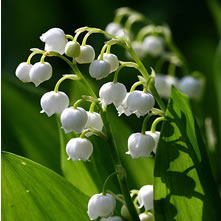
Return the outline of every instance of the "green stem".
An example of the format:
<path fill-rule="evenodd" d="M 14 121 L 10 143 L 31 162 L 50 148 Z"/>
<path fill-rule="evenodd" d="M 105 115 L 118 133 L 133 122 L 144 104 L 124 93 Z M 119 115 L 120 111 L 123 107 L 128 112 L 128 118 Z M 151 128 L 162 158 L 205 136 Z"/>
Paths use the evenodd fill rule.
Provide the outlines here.
<path fill-rule="evenodd" d="M 46 55 L 44 54 L 41 56 L 40 63 L 44 63 L 44 61 L 46 57 Z"/>
<path fill-rule="evenodd" d="M 160 117 L 156 119 L 155 119 L 153 123 L 152 122 L 151 131 L 153 133 L 157 132 L 156 131 L 156 127 L 158 123 L 166 119 L 164 118 L 166 117 Z"/>
<path fill-rule="evenodd" d="M 84 87 L 88 89 L 89 94 L 93 97 L 97 98 L 97 97 L 93 90 L 87 81 L 82 74 L 78 68 L 76 64 L 72 63 L 69 59 L 62 55 L 56 52 L 51 52 L 50 51 L 49 56 L 56 56 L 60 58 L 66 62 L 71 68 L 73 71 L 78 77 L 80 81 L 83 85 Z"/>
<path fill-rule="evenodd" d="M 168 74 L 169 76 L 173 76 L 174 78 L 175 74 L 176 66 L 175 64 L 171 62 L 168 67 Z"/>
<path fill-rule="evenodd" d="M 143 122 L 142 127 L 141 133 L 145 135 L 146 127 L 148 120 L 150 119 L 152 115 L 150 114 L 146 116 Z"/>
<path fill-rule="evenodd" d="M 161 110 L 164 112 L 166 111 L 166 107 L 163 101 L 160 97 L 155 87 L 155 80 L 153 79 L 151 79 L 149 84 L 149 88 L 152 94 L 156 100 Z"/>
<path fill-rule="evenodd" d="M 54 91 L 55 92 L 57 93 L 59 91 L 59 87 L 62 82 L 67 79 L 78 80 L 78 77 L 75 75 L 66 75 L 64 76 L 57 82 L 55 86 Z"/>
<path fill-rule="evenodd" d="M 96 103 L 92 102 L 94 103 L 91 103 L 89 111 L 91 113 L 95 112 L 94 111 L 94 110 Z"/>
<path fill-rule="evenodd" d="M 109 180 L 111 178 L 116 175 L 117 175 L 117 174 L 116 170 L 115 172 L 111 173 L 106 179 L 103 186 L 102 193 L 104 195 L 106 195 L 106 187 Z"/>
<path fill-rule="evenodd" d="M 108 136 L 107 141 L 110 145 L 109 145 L 112 158 L 112 159 L 114 163 L 115 170 L 117 173 L 117 175 L 120 186 L 121 191 L 124 196 L 126 204 L 127 207 L 133 220 L 134 221 L 139 221 L 139 217 L 137 213 L 130 195 L 127 182 L 127 177 L 126 172 L 121 163 L 119 155 L 115 141 L 112 135 L 112 131 L 111 130 L 110 125 L 107 118 L 107 114 L 108 113 L 104 112 L 100 114 L 102 115 L 101 116 L 106 130 L 107 138 Z"/>
<path fill-rule="evenodd" d="M 212 16 L 218 32 L 220 37 L 221 37 L 221 4 L 216 0 L 207 0 L 207 3 Z"/>
<path fill-rule="evenodd" d="M 138 67 L 138 68 L 145 79 L 147 80 L 148 76 L 149 78 L 149 73 L 147 71 L 145 67 L 141 61 L 132 48 L 131 44 L 130 46 L 127 46 L 126 48 L 130 54 L 133 58 L 136 63 L 137 63 Z"/>
<path fill-rule="evenodd" d="M 107 48 L 106 53 L 109 54 L 110 54 L 111 49 L 111 45 L 108 45 Z"/>
<path fill-rule="evenodd" d="M 31 64 L 31 60 L 33 56 L 37 54 L 42 54 L 46 52 L 42 51 L 44 52 L 35 51 L 33 52 L 29 55 L 29 56 L 27 60 L 27 64 Z"/>
<path fill-rule="evenodd" d="M 114 75 L 113 83 L 117 83 L 118 81 L 118 76 L 121 69 L 125 67 L 131 67 L 135 68 L 139 70 L 138 68 L 139 68 L 137 64 L 133 62 L 121 62 L 121 64 L 116 71 Z"/>
<path fill-rule="evenodd" d="M 103 56 L 106 49 L 108 45 L 106 44 L 105 43 L 101 51 L 100 55 L 99 60 L 103 60 Z"/>
<path fill-rule="evenodd" d="M 86 100 L 82 99 L 80 99 L 76 101 L 73 106 L 74 110 L 75 108 L 76 110 L 79 105 L 81 103 Z"/>
<path fill-rule="evenodd" d="M 140 85 L 144 85 L 143 86 L 145 85 L 144 82 L 140 81 L 136 82 L 132 85 L 132 86 L 130 90 L 130 93 L 132 93 L 136 88 L 137 87 Z"/>
<path fill-rule="evenodd" d="M 65 38 L 68 39 L 73 40 L 75 38 L 71 35 L 65 35 Z"/>

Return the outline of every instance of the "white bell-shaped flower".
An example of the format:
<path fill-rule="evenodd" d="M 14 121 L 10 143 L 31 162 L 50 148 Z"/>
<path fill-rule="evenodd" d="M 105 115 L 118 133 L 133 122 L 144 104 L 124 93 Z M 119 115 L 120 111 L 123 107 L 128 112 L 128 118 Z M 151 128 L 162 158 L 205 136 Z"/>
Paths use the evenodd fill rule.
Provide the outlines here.
<path fill-rule="evenodd" d="M 101 87 L 99 91 L 99 95 L 101 99 L 102 103 L 103 103 L 106 105 L 108 105 L 112 103 L 117 107 L 121 104 L 125 97 L 127 93 L 126 87 L 121 83 L 117 83 L 110 82 L 106 83 Z"/>
<path fill-rule="evenodd" d="M 189 97 L 189 98 L 198 99 L 201 97 L 203 89 L 202 84 L 200 80 L 200 79 L 189 76 L 186 76 L 182 78 L 179 83 L 179 89 Z"/>
<path fill-rule="evenodd" d="M 145 158 L 149 157 L 155 146 L 155 141 L 153 137 L 148 135 L 146 135 L 139 133 L 133 133 L 128 139 L 128 152 L 126 152 L 126 154 L 130 154 L 133 159 L 138 158 L 140 157 Z"/>
<path fill-rule="evenodd" d="M 86 112 L 83 108 L 78 107 L 78 108 L 69 107 L 69 108 L 64 109 L 61 115 L 61 121 L 63 130 L 64 128 L 65 133 L 70 133 L 68 132 L 74 131 L 77 133 L 81 133 L 85 127 L 88 117 L 87 113 Z"/>
<path fill-rule="evenodd" d="M 149 210 L 153 209 L 153 185 L 146 185 L 144 186 L 139 190 L 138 195 L 138 201 L 140 205 L 139 208 L 142 208 L 144 205 L 145 210 Z"/>
<path fill-rule="evenodd" d="M 40 102 L 42 109 L 41 113 L 43 113 L 45 112 L 48 116 L 49 117 L 53 115 L 55 113 L 61 114 L 64 109 L 68 107 L 69 103 L 69 99 L 67 95 L 63 92 L 59 92 L 52 91 L 45 93 L 42 97 L 40 101 Z"/>
<path fill-rule="evenodd" d="M 87 111 L 88 118 L 85 128 L 90 128 L 90 127 L 95 129 L 99 131 L 102 131 L 103 126 L 103 122 L 99 113 L 93 112 L 94 113 L 88 112 Z M 85 134 L 87 135 L 85 136 L 90 136 L 94 133 L 89 132 Z"/>
<path fill-rule="evenodd" d="M 89 67 L 89 73 L 91 77 L 96 79 L 99 80 L 106 77 L 110 74 L 111 70 L 111 66 L 109 62 L 105 60 L 96 60 L 92 61 L 92 62 Z"/>
<path fill-rule="evenodd" d="M 153 56 L 157 56 L 161 55 L 164 51 L 164 40 L 160 37 L 154 36 L 148 35 L 150 36 L 145 37 L 142 46 L 143 44 L 143 47 L 146 52 L 147 53 Z"/>
<path fill-rule="evenodd" d="M 119 216 L 114 216 L 106 218 L 101 218 L 101 220 L 99 221 L 123 221 L 123 219 Z"/>
<path fill-rule="evenodd" d="M 148 214 L 144 213 L 139 214 L 140 221 L 154 221 L 154 215 L 153 217 L 152 213 L 148 212 Z"/>
<path fill-rule="evenodd" d="M 76 60 L 79 64 L 83 64 L 90 63 L 94 60 L 95 56 L 95 52 L 92 46 L 88 45 L 82 46 L 81 44 L 80 49 L 80 54 L 76 59 Z"/>
<path fill-rule="evenodd" d="M 40 63 L 42 62 L 38 62 L 34 64 L 29 73 L 31 82 L 33 82 L 37 88 L 40 84 L 41 83 L 45 81 L 50 79 L 52 75 L 52 67 L 48 62 Z"/>
<path fill-rule="evenodd" d="M 112 22 L 113 23 L 110 23 L 106 26 L 105 31 L 110 34 L 116 36 L 116 33 L 123 28 L 122 27 L 120 24 Z"/>
<path fill-rule="evenodd" d="M 32 67 L 32 64 L 28 64 L 27 62 L 24 62 L 20 63 L 16 69 L 16 77 L 20 78 L 18 79 L 25 83 L 31 82 L 30 77 L 30 71 Z"/>
<path fill-rule="evenodd" d="M 90 220 L 94 220 L 98 218 L 99 217 L 107 217 L 112 215 L 114 211 L 116 205 L 116 201 L 114 197 L 110 194 L 108 194 L 108 193 L 104 195 L 101 193 L 100 194 L 96 194 L 91 197 L 88 203 L 88 214 L 90 218 Z"/>
<path fill-rule="evenodd" d="M 129 111 L 127 104 L 127 100 L 129 95 L 131 94 L 129 93 L 127 93 L 124 99 L 121 104 L 117 107 L 116 108 L 118 112 L 118 116 L 122 116 L 120 115 L 125 114 L 126 116 L 130 116 L 132 113 L 133 112 Z"/>
<path fill-rule="evenodd" d="M 164 75 L 158 74 L 157 76 L 156 74 L 155 81 L 155 86 L 157 91 L 160 96 L 168 99 L 170 97 L 172 85 L 176 87 L 178 86 L 178 79 L 176 77 Z"/>
<path fill-rule="evenodd" d="M 119 62 L 118 58 L 115 54 L 109 53 L 104 53 L 103 56 L 103 60 L 104 60 L 110 63 L 111 67 L 110 73 L 111 73 L 117 70 L 119 66 Z M 100 55 L 99 54 L 98 59 L 100 59 Z"/>
<path fill-rule="evenodd" d="M 146 52 L 143 47 L 143 42 L 133 41 L 132 43 L 132 47 L 137 56 L 141 59 L 145 57 L 146 53 Z M 131 59 L 132 58 L 130 54 L 127 52 L 126 51 L 126 55 L 129 56 L 127 57 Z"/>
<path fill-rule="evenodd" d="M 155 100 L 153 96 L 149 93 L 145 93 L 141 91 L 136 90 L 131 93 L 130 94 L 127 99 L 127 106 L 129 111 L 136 114 L 137 117 L 143 116 L 149 112 L 153 107 L 155 103 Z"/>
<path fill-rule="evenodd" d="M 53 28 L 51 29 L 50 29 L 41 36 L 40 39 L 41 41 L 45 42 L 45 50 L 48 51 L 53 51 L 57 52 L 61 54 L 64 54 L 65 50 L 65 47 L 68 41 L 65 37 L 65 35 L 64 31 L 58 28 Z"/>
<path fill-rule="evenodd" d="M 66 147 L 66 151 L 69 157 L 68 159 L 72 159 L 72 161 L 82 160 L 85 161 L 89 160 L 90 157 L 93 151 L 93 146 L 91 142 L 88 139 L 84 138 L 73 138 L 67 143 Z"/>
<path fill-rule="evenodd" d="M 80 54 L 80 44 L 78 42 L 74 41 L 70 41 L 66 44 L 65 49 L 65 54 L 70 57 L 73 57 L 74 58 L 79 56 Z"/>
<path fill-rule="evenodd" d="M 156 151 L 160 136 L 160 132 L 159 131 L 155 131 L 154 133 L 150 131 L 146 131 L 145 134 L 148 135 L 152 136 L 155 142 L 155 146 L 153 150 L 153 151 L 156 155 Z"/>

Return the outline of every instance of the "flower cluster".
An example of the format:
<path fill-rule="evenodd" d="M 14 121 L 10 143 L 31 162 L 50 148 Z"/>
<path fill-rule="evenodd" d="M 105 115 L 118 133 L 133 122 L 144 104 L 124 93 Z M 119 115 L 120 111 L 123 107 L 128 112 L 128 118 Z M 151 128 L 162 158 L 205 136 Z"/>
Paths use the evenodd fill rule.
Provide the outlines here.
<path fill-rule="evenodd" d="M 172 85 L 176 86 L 190 97 L 197 98 L 201 96 L 202 90 L 202 84 L 199 77 L 185 76 L 180 80 L 175 77 L 175 66 L 184 65 L 184 61 L 173 51 L 171 36 L 169 28 L 165 26 L 160 26 L 148 25 L 142 28 L 134 39 L 131 31 L 131 27 L 134 22 L 143 20 L 144 16 L 127 8 L 122 8 L 117 11 L 115 22 L 111 22 L 106 28 L 106 31 L 96 28 L 84 27 L 77 29 L 74 36 L 65 34 L 64 31 L 58 28 L 53 28 L 49 30 L 40 37 L 40 40 L 45 43 L 44 50 L 37 49 L 33 49 L 26 62 L 22 62 L 16 69 L 16 76 L 24 83 L 32 82 L 36 87 L 52 77 L 52 67 L 45 59 L 52 56 L 56 56 L 66 61 L 74 73 L 62 76 L 55 86 L 54 90 L 47 92 L 41 97 L 40 104 L 42 109 L 41 113 L 46 113 L 48 117 L 58 114 L 60 118 L 61 127 L 65 133 L 75 132 L 75 137 L 69 140 L 66 145 L 67 158 L 73 161 L 89 161 L 93 151 L 93 145 L 89 136 L 96 135 L 102 137 L 108 142 L 112 140 L 109 144 L 115 145 L 107 119 L 106 112 L 109 104 L 114 106 L 119 116 L 124 115 L 128 116 L 134 115 L 138 118 L 143 118 L 143 123 L 141 131 L 133 133 L 129 136 L 127 145 L 129 150 L 125 153 L 134 158 L 146 158 L 157 153 L 157 148 L 160 137 L 160 131 L 155 130 L 159 122 L 165 120 L 165 112 L 166 108 L 164 102 L 161 97 L 169 99 Z M 113 216 L 116 205 L 116 198 L 124 204 L 122 211 L 127 210 L 128 206 L 125 202 L 132 201 L 132 198 L 125 200 L 126 195 L 120 199 L 113 193 L 107 193 L 105 186 L 110 177 L 105 180 L 103 192 L 92 196 L 88 203 L 88 215 L 92 221 L 100 216 L 102 221 L 120 221 L 123 219 L 118 216 Z M 144 206 L 145 212 L 139 215 L 140 220 L 154 220 L 153 215 L 147 211 L 153 209 L 153 185 L 145 185 L 137 192 L 137 196 L 134 201 L 139 203 L 139 207 L 134 210 L 138 219 L 137 211 Z M 89 95 L 82 95 L 82 97 L 72 103 L 67 94 L 59 89 L 60 84 L 66 79 L 80 81 L 88 90 Z M 90 76 L 94 79 L 98 80 L 103 79 L 114 73 L 113 80 L 103 84 L 99 90 L 99 97 L 96 96 L 90 85 L 78 68 L 78 64 L 89 64 L 88 71 Z M 160 67 L 164 61 L 169 61 L 169 68 L 168 75 L 156 74 L 153 68 L 150 75 L 140 59 L 149 55 L 156 59 L 160 57 L 158 66 Z M 118 76 L 121 70 L 126 67 L 134 68 L 139 72 L 138 79 L 129 89 L 122 83 L 118 81 Z M 87 44 L 87 40 L 90 35 L 96 33 L 100 33 L 105 35 L 109 39 L 104 44 L 98 56 L 96 56 L 93 46 Z M 111 52 L 111 46 L 116 45 L 122 46 L 125 49 L 128 57 L 134 61 L 120 61 L 117 56 Z M 118 163 L 116 164 L 114 173 L 120 177 L 119 182 L 122 180 L 126 183 L 125 169 Z M 40 61 L 32 65 L 31 58 L 38 54 L 42 55 Z M 80 106 L 82 102 L 90 102 L 90 109 L 86 110 Z M 150 130 L 146 129 L 148 120 L 152 117 L 155 117 Z M 87 31 L 80 45 L 78 41 L 78 36 Z M 124 27 L 121 23 L 123 16 L 129 17 Z M 112 147 L 112 153 L 118 148 Z M 113 157 L 119 157 L 116 152 Z M 129 216 L 134 213 L 129 210 Z M 130 208 L 135 207 L 131 202 Z M 121 214 L 124 218 L 125 211 Z M 161 73 L 159 67 L 157 73 Z M 120 162 L 118 158 L 115 162 Z"/>

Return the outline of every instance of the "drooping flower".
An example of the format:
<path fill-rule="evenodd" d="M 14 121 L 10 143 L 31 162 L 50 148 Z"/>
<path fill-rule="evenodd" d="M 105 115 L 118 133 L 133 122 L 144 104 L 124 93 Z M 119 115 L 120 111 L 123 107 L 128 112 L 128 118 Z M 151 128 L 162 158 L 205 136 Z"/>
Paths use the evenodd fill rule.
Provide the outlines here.
<path fill-rule="evenodd" d="M 179 83 L 179 89 L 189 97 L 195 99 L 199 99 L 201 97 L 203 88 L 202 85 L 202 81 L 201 83 L 200 79 L 189 76 L 186 76 L 182 78 Z"/>
<path fill-rule="evenodd" d="M 109 62 L 105 60 L 96 60 L 92 61 L 92 62 L 89 67 L 89 73 L 91 77 L 96 79 L 99 80 L 106 77 L 110 74 L 111 70 L 111 66 Z"/>
<path fill-rule="evenodd" d="M 32 67 L 29 74 L 30 76 L 30 81 L 34 83 L 36 87 L 40 85 L 43 82 L 50 79 L 52 75 L 52 66 L 47 62 L 42 63 L 40 62 L 36 62 Z"/>
<path fill-rule="evenodd" d="M 123 219 L 119 216 L 114 216 L 106 218 L 101 218 L 101 220 L 99 221 L 123 221 Z"/>
<path fill-rule="evenodd" d="M 156 74 L 155 82 L 155 86 L 157 91 L 160 96 L 168 99 L 170 97 L 172 85 L 174 85 L 176 88 L 178 85 L 178 79 L 176 77 L 164 75 L 158 74 L 157 76 Z"/>
<path fill-rule="evenodd" d="M 151 185 L 146 185 L 144 186 L 139 190 L 138 195 L 138 201 L 140 205 L 139 208 L 142 208 L 144 205 L 145 210 L 149 210 L 153 209 L 153 186 Z"/>
<path fill-rule="evenodd" d="M 160 136 L 160 132 L 159 131 L 155 131 L 154 133 L 150 131 L 146 131 L 145 134 L 148 135 L 152 136 L 155 142 L 155 146 L 153 150 L 153 151 L 156 155 L 156 151 Z"/>
<path fill-rule="evenodd" d="M 110 73 L 111 73 L 117 70 L 119 66 L 119 61 L 116 55 L 111 53 L 104 53 L 103 56 L 103 60 L 104 60 L 110 63 L 111 67 Z M 99 55 L 98 60 L 100 57 Z"/>
<path fill-rule="evenodd" d="M 88 112 L 87 111 L 88 118 L 85 128 L 90 128 L 90 127 L 95 129 L 99 131 L 102 131 L 103 126 L 103 122 L 99 113 L 93 112 L 94 113 Z M 85 136 L 90 136 L 94 133 L 89 132 L 85 134 L 87 135 Z"/>
<path fill-rule="evenodd" d="M 42 109 L 41 113 L 45 112 L 49 117 L 53 115 L 55 113 L 61 114 L 64 109 L 68 107 L 69 103 L 69 99 L 67 95 L 63 92 L 57 91 L 59 92 L 52 91 L 45 93 L 42 97 L 40 102 Z"/>
<path fill-rule="evenodd" d="M 96 194 L 91 197 L 88 203 L 88 214 L 91 220 L 94 220 L 98 218 L 99 217 L 108 217 L 112 215 L 114 211 L 116 205 L 116 201 L 114 197 L 110 194 L 108 194 L 108 193 L 104 195 L 101 193 L 100 194 Z"/>
<path fill-rule="evenodd" d="M 157 56 L 161 55 L 164 51 L 164 40 L 160 37 L 156 36 L 152 36 L 150 35 L 146 37 L 145 37 L 142 46 L 143 44 L 143 47 L 146 52 L 147 53 L 155 57 L 156 56 Z"/>
<path fill-rule="evenodd" d="M 140 157 L 145 158 L 149 157 L 155 146 L 155 141 L 153 137 L 149 135 L 138 133 L 132 133 L 128 139 L 128 152 L 126 152 L 126 154 L 130 154 L 133 159 L 138 158 Z"/>
<path fill-rule="evenodd" d="M 66 151 L 69 157 L 68 159 L 72 159 L 72 161 L 75 161 L 80 160 L 85 161 L 89 160 L 90 157 L 93 151 L 93 146 L 91 142 L 88 139 L 84 138 L 73 138 L 67 143 L 66 147 Z"/>
<path fill-rule="evenodd" d="M 80 49 L 80 54 L 76 59 L 76 60 L 79 64 L 83 64 L 90 63 L 94 60 L 95 56 L 95 52 L 92 46 L 88 45 L 82 46 L 81 44 Z"/>
<path fill-rule="evenodd" d="M 65 53 L 67 56 L 75 58 L 79 56 L 80 54 L 80 44 L 78 42 L 74 41 L 70 41 L 66 44 L 65 49 Z"/>
<path fill-rule="evenodd" d="M 20 78 L 18 79 L 25 83 L 31 82 L 30 75 L 30 71 L 32 67 L 32 64 L 28 64 L 27 62 L 24 62 L 20 63 L 16 69 L 16 77 Z"/>
<path fill-rule="evenodd" d="M 61 115 L 61 121 L 63 130 L 64 128 L 65 133 L 70 133 L 68 132 L 74 131 L 77 133 L 81 133 L 85 127 L 88 117 L 87 113 L 86 112 L 83 108 L 78 107 L 78 108 L 69 107 L 69 108 L 64 109 Z"/>
<path fill-rule="evenodd" d="M 134 91 L 128 95 L 127 101 L 127 105 L 128 109 L 131 113 L 135 113 L 137 117 L 143 116 L 147 114 L 153 107 L 155 103 L 154 97 L 149 93 L 145 93 L 141 91 L 136 90 Z"/>
<path fill-rule="evenodd" d="M 61 54 L 64 54 L 65 50 L 65 47 L 68 41 L 65 37 L 65 35 L 64 31 L 58 28 L 53 28 L 51 29 L 50 29 L 41 36 L 40 39 L 41 41 L 45 42 L 45 50 L 48 51 L 53 51 L 57 52 Z"/>
<path fill-rule="evenodd" d="M 153 217 L 152 213 L 148 212 L 147 214 L 145 213 L 143 213 L 139 214 L 139 217 L 141 221 L 154 221 L 154 215 Z"/>
<path fill-rule="evenodd" d="M 125 97 L 127 93 L 126 88 L 122 83 L 117 83 L 110 82 L 106 83 L 101 87 L 99 91 L 99 95 L 101 99 L 102 103 L 105 103 L 103 104 L 108 105 L 112 103 L 117 107 L 121 104 Z"/>

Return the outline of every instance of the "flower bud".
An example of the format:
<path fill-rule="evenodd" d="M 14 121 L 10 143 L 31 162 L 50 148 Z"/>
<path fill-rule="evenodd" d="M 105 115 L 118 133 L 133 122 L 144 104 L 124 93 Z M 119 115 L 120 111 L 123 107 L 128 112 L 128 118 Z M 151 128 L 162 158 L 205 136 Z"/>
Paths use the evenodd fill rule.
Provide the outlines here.
<path fill-rule="evenodd" d="M 81 133 L 85 127 L 88 117 L 86 111 L 82 108 L 79 107 L 75 109 L 73 107 L 69 107 L 69 108 L 64 109 L 61 115 L 61 121 L 63 130 L 64 128 L 65 133 L 70 133 L 68 132 L 74 131 L 77 133 Z"/>
<path fill-rule="evenodd" d="M 150 36 L 150 35 L 146 37 L 145 38 L 143 42 L 143 47 L 146 52 L 151 55 L 155 57 L 156 56 L 157 56 L 161 55 L 164 51 L 164 40 L 160 37 L 154 36 Z"/>
<path fill-rule="evenodd" d="M 139 190 L 138 195 L 138 201 L 140 205 L 139 209 L 140 207 L 141 209 L 144 205 L 146 211 L 149 210 L 153 209 L 153 186 L 151 185 L 146 185 L 144 186 Z"/>
<path fill-rule="evenodd" d="M 149 157 L 155 146 L 155 142 L 153 138 L 153 137 L 139 133 L 134 133 L 129 137 L 128 142 L 128 152 L 126 152 L 126 154 L 130 154 L 133 159 L 138 158 L 140 157 L 145 158 Z"/>
<path fill-rule="evenodd" d="M 80 54 L 80 44 L 78 42 L 74 41 L 69 41 L 66 45 L 65 50 L 65 54 L 70 57 L 73 57 L 74 58 L 79 56 Z"/>
<path fill-rule="evenodd" d="M 118 31 L 122 28 L 120 24 L 112 22 L 113 23 L 110 23 L 106 26 L 105 31 L 110 34 L 115 36 Z"/>
<path fill-rule="evenodd" d="M 137 56 L 141 59 L 145 57 L 146 53 L 146 52 L 143 47 L 143 43 L 142 42 L 134 41 L 132 43 L 132 47 Z M 130 54 L 128 53 L 130 52 L 126 52 L 127 57 L 131 59 L 132 58 Z"/>
<path fill-rule="evenodd" d="M 155 131 L 154 133 L 150 131 L 146 131 L 145 134 L 148 135 L 149 135 L 153 138 L 155 142 L 155 146 L 153 150 L 153 151 L 156 155 L 156 151 L 160 136 L 160 132 L 159 131 Z"/>
<path fill-rule="evenodd" d="M 142 213 L 139 215 L 140 221 L 154 221 L 154 215 L 153 217 L 152 213 L 148 212 L 148 214 L 144 213 Z"/>
<path fill-rule="evenodd" d="M 123 221 L 123 219 L 119 216 L 114 216 L 106 218 L 101 218 L 101 220 L 99 221 Z"/>
<path fill-rule="evenodd" d="M 16 77 L 20 78 L 18 79 L 25 83 L 31 82 L 29 72 L 30 74 L 31 67 L 32 69 L 32 64 L 28 64 L 27 62 L 24 62 L 20 63 L 16 69 Z"/>
<path fill-rule="evenodd" d="M 87 128 L 91 127 L 99 131 L 102 131 L 103 126 L 103 122 L 99 113 L 93 112 L 94 113 L 88 112 L 87 111 L 88 118 L 85 128 Z M 92 135 L 94 133 L 89 132 L 87 133 L 86 134 L 87 137 Z"/>
<path fill-rule="evenodd" d="M 99 95 L 101 99 L 102 103 L 105 103 L 103 104 L 108 105 L 112 103 L 117 107 L 121 104 L 125 97 L 127 93 L 126 87 L 123 84 L 119 83 L 107 82 L 109 83 L 106 83 L 101 87 L 99 91 Z"/>
<path fill-rule="evenodd" d="M 80 49 L 80 54 L 76 59 L 76 60 L 79 64 L 83 64 L 90 63 L 94 60 L 95 56 L 95 52 L 92 46 L 88 45 L 82 46 L 81 44 Z"/>
<path fill-rule="evenodd" d="M 127 207 L 124 205 L 121 207 L 121 212 L 120 210 L 121 214 L 121 215 L 124 219 L 129 220 L 131 217 Z"/>
<path fill-rule="evenodd" d="M 53 51 L 57 52 L 61 54 L 64 54 L 65 50 L 65 47 L 68 41 L 65 37 L 65 33 L 61 29 L 57 28 L 51 28 L 53 29 L 49 29 L 46 33 L 42 34 L 42 36 L 40 38 L 41 41 L 45 42 L 45 50 L 48 51 Z"/>
<path fill-rule="evenodd" d="M 61 114 L 64 109 L 68 107 L 69 103 L 69 99 L 67 95 L 63 92 L 58 92 L 52 91 L 45 93 L 42 97 L 40 102 L 42 109 L 41 113 L 45 112 L 48 116 L 49 117 L 53 115 L 55 113 Z"/>
<path fill-rule="evenodd" d="M 96 60 L 92 61 L 92 62 L 89 67 L 89 73 L 92 78 L 96 78 L 98 80 L 106 77 L 110 74 L 111 68 L 111 67 L 110 63 L 104 60 Z"/>
<path fill-rule="evenodd" d="M 72 161 L 83 160 L 83 161 L 87 161 L 90 157 L 93 151 L 93 146 L 91 142 L 88 139 L 84 138 L 73 138 L 67 143 L 66 147 L 66 151 L 69 157 L 68 159 L 72 159 Z"/>
<path fill-rule="evenodd" d="M 137 117 L 143 116 L 149 112 L 153 107 L 155 103 L 154 97 L 149 93 L 145 93 L 141 91 L 136 90 L 131 93 L 130 94 L 127 99 L 127 103 L 128 109 L 130 112 L 135 113 Z"/>
<path fill-rule="evenodd" d="M 189 76 L 186 76 L 182 78 L 179 83 L 179 89 L 189 97 L 189 98 L 198 99 L 201 97 L 203 88 L 200 79 Z"/>
<path fill-rule="evenodd" d="M 45 81 L 50 79 L 52 75 L 52 67 L 48 62 L 40 63 L 42 62 L 38 62 L 34 64 L 30 71 L 30 80 L 34 83 L 36 87 L 40 85 L 40 83 L 44 82 Z"/>
<path fill-rule="evenodd" d="M 107 217 L 112 215 L 114 211 L 116 205 L 116 201 L 114 197 L 112 195 L 108 194 L 104 195 L 101 193 L 100 194 L 96 194 L 91 197 L 88 203 L 88 214 L 90 218 L 90 220 L 94 220 L 98 218 L 99 217 Z"/>
<path fill-rule="evenodd" d="M 103 60 L 104 60 L 110 63 L 111 67 L 110 73 L 111 73 L 117 70 L 119 66 L 119 61 L 116 55 L 114 54 L 108 53 L 104 53 L 103 56 Z M 100 56 L 100 54 L 98 58 L 99 60 Z"/>
<path fill-rule="evenodd" d="M 157 76 L 156 74 L 155 82 L 155 86 L 158 93 L 161 97 L 168 98 L 170 97 L 172 85 L 176 86 L 177 88 L 178 84 L 178 79 L 176 77 L 164 75 L 158 74 Z"/>

